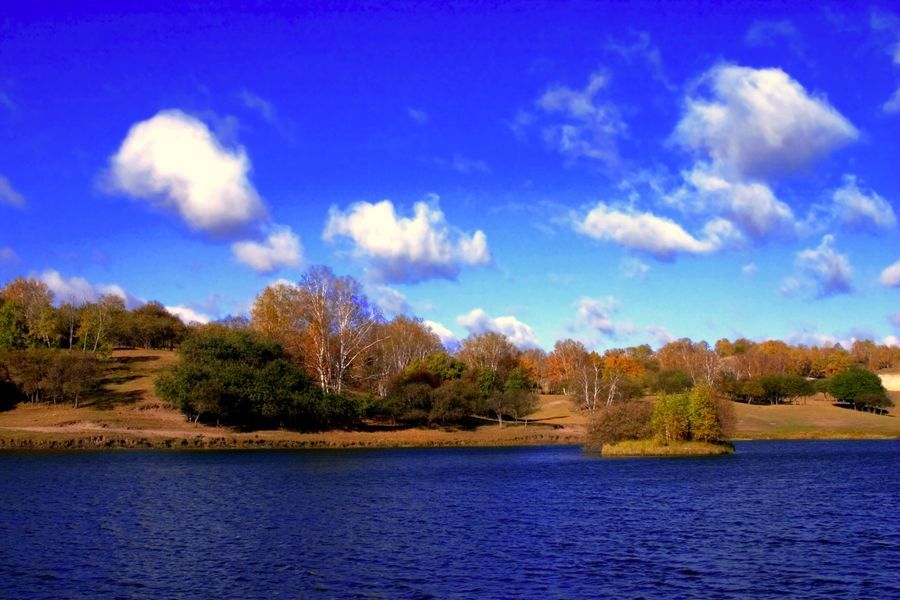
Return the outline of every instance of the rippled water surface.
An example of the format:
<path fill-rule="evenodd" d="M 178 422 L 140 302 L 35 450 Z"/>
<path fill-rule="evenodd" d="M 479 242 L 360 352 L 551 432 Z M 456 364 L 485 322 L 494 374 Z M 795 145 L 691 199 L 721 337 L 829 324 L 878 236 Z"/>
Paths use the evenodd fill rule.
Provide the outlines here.
<path fill-rule="evenodd" d="M 735 456 L 703 459 L 598 459 L 572 447 L 316 452 L 194 452 L 0 453 L 0 594 L 4 597 L 243 597 L 569 597 L 900 597 L 900 441 L 844 442 L 739 442 Z"/>

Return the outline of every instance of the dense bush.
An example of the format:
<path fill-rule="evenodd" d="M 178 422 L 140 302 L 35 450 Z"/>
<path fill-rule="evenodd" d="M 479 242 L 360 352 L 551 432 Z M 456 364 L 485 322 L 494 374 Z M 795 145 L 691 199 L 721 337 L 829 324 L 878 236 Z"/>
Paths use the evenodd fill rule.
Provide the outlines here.
<path fill-rule="evenodd" d="M 879 377 L 872 372 L 856 368 L 852 368 L 831 378 L 825 386 L 828 392 L 838 400 L 842 402 L 865 406 L 886 407 L 893 405 Z"/>
<path fill-rule="evenodd" d="M 156 382 L 156 390 L 162 398 L 176 406 L 191 419 L 248 428 L 264 426 L 283 426 L 301 429 L 312 429 L 345 426 L 359 418 L 360 405 L 352 399 L 341 396 L 323 395 L 296 364 L 289 360 L 278 343 L 247 330 L 238 330 L 212 326 L 195 330 L 180 347 L 180 361 L 171 372 L 161 375 Z"/>
<path fill-rule="evenodd" d="M 732 433 L 734 419 L 731 405 L 716 398 L 713 388 L 701 384 L 688 393 L 665 395 L 660 396 L 653 409 L 652 424 L 654 436 L 663 443 L 682 441 L 720 442 Z"/>
<path fill-rule="evenodd" d="M 11 350 L 0 353 L 0 404 L 10 405 L 21 399 L 37 402 L 72 402 L 76 409 L 84 397 L 97 391 L 100 387 L 104 372 L 101 361 L 94 354 L 75 351 L 41 348 L 30 348 L 23 350 Z"/>
<path fill-rule="evenodd" d="M 798 375 L 773 374 L 740 380 L 730 374 L 726 374 L 717 381 L 717 389 L 734 400 L 754 404 L 778 404 L 791 401 L 799 397 L 814 395 L 817 391 L 816 383 Z"/>
<path fill-rule="evenodd" d="M 635 400 L 614 404 L 599 411 L 591 426 L 590 445 L 599 448 L 606 444 L 612 444 L 620 441 L 646 439 L 652 437 L 653 431 L 651 424 L 651 419 L 653 412 L 653 403 L 648 401 Z"/>

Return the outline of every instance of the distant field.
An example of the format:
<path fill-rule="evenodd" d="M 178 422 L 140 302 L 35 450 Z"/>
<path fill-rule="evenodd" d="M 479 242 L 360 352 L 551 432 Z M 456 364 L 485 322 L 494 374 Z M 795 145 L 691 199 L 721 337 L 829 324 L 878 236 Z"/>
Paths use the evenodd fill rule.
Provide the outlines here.
<path fill-rule="evenodd" d="M 836 407 L 827 402 L 809 402 L 805 404 L 769 406 L 738 404 L 734 404 L 737 420 L 735 437 L 739 439 L 792 439 L 819 438 L 900 437 L 900 420 L 895 406 L 888 417 Z"/>
<path fill-rule="evenodd" d="M 245 433 L 187 422 L 179 411 L 164 405 L 154 394 L 152 382 L 156 374 L 175 363 L 177 354 L 169 351 L 126 350 L 116 351 L 104 391 L 76 409 L 68 405 L 35 405 L 24 403 L 9 411 L 0 413 L 0 447 L 326 447 L 475 446 L 581 443 L 588 419 L 577 410 L 571 398 L 551 395 L 540 397 L 538 409 L 529 418 L 530 424 L 488 424 L 472 429 L 438 429 L 422 428 L 370 431 L 334 431 L 318 433 L 301 433 L 277 430 Z M 806 399 L 795 405 L 767 406 L 734 405 L 737 419 L 736 439 L 900 437 L 900 408 L 892 408 L 890 416 L 880 416 L 835 407 L 819 396 Z M 900 377 L 900 373 L 882 376 L 896 403 L 900 404 Z"/>
<path fill-rule="evenodd" d="M 880 373 L 879 376 L 881 377 L 882 383 L 887 390 L 895 392 L 900 392 L 900 373 Z"/>

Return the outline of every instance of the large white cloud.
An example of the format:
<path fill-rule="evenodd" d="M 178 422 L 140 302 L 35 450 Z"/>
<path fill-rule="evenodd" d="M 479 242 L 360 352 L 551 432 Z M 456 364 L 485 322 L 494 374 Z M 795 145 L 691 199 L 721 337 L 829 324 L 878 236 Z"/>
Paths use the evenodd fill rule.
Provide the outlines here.
<path fill-rule="evenodd" d="M 94 284 L 82 277 L 65 277 L 58 270 L 49 269 L 42 272 L 39 278 L 53 292 L 57 302 L 79 304 L 86 302 L 96 302 L 102 295 L 110 295 L 122 298 L 128 307 L 133 308 L 143 303 L 129 294 L 120 286 L 116 284 Z"/>
<path fill-rule="evenodd" d="M 766 178 L 791 172 L 804 167 L 820 157 L 858 137 L 857 129 L 823 98 L 811 96 L 800 84 L 779 68 L 756 69 L 725 64 L 715 67 L 706 73 L 702 81 L 710 94 L 705 97 L 692 97 L 687 100 L 686 111 L 674 133 L 674 140 L 688 148 L 708 154 L 715 166 L 730 178 Z"/>
<path fill-rule="evenodd" d="M 243 231 L 266 215 L 265 207 L 249 179 L 250 162 L 243 148 L 227 149 L 203 122 L 178 110 L 167 110 L 132 126 L 125 139 L 110 161 L 109 182 L 113 188 L 128 195 L 174 211 L 193 229 L 221 236 Z"/>
<path fill-rule="evenodd" d="M 0 204 L 6 204 L 20 208 L 25 206 L 25 200 L 23 196 L 13 188 L 9 181 L 4 177 L 0 175 Z"/>
<path fill-rule="evenodd" d="M 534 348 L 539 346 L 539 342 L 532 327 L 512 316 L 490 317 L 482 308 L 477 308 L 457 318 L 457 322 L 471 334 L 477 335 L 489 332 L 494 332 L 502 334 L 514 345 L 520 349 Z"/>
<path fill-rule="evenodd" d="M 883 270 L 880 277 L 881 284 L 885 286 L 900 287 L 900 259 L 898 261 L 890 265 Z"/>
<path fill-rule="evenodd" d="M 898 222 L 892 206 L 883 198 L 873 191 L 866 192 L 859 189 L 855 175 L 845 175 L 843 179 L 843 186 L 834 191 L 833 196 L 835 215 L 847 226 L 858 229 L 893 229 Z"/>
<path fill-rule="evenodd" d="M 290 228 L 276 225 L 263 243 L 252 241 L 242 241 L 232 244 L 232 251 L 237 259 L 260 273 L 271 273 L 283 267 L 298 267 L 302 261 L 302 249 L 300 241 Z"/>
<path fill-rule="evenodd" d="M 678 224 L 670 219 L 647 212 L 639 212 L 628 209 L 614 209 L 603 203 L 599 203 L 581 219 L 576 219 L 574 224 L 576 231 L 599 240 L 614 242 L 631 249 L 646 252 L 658 259 L 669 260 L 677 254 L 703 254 L 712 252 L 722 247 L 725 242 L 737 235 L 729 223 L 720 220 L 711 221 L 705 228 L 703 238 L 699 239 L 686 231 Z"/>
<path fill-rule="evenodd" d="M 852 270 L 847 256 L 836 251 L 834 247 L 834 235 L 824 235 L 819 247 L 803 250 L 796 255 L 796 264 L 811 281 L 816 289 L 817 296 L 824 297 L 842 293 L 849 293 L 852 289 Z"/>
<path fill-rule="evenodd" d="M 378 203 L 358 202 L 344 212 L 332 206 L 323 236 L 327 240 L 344 237 L 353 241 L 355 254 L 368 260 L 372 268 L 372 275 L 379 281 L 412 283 L 435 278 L 454 279 L 464 265 L 487 265 L 492 261 L 485 234 L 479 230 L 470 236 L 449 226 L 437 203 L 418 202 L 414 206 L 412 217 L 398 216 L 391 201 L 384 200 Z"/>

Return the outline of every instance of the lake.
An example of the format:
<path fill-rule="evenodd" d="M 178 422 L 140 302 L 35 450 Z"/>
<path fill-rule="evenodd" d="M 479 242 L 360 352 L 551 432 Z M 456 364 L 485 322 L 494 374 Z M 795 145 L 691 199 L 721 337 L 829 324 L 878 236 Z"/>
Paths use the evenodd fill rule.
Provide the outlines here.
<path fill-rule="evenodd" d="M 311 451 L 182 452 L 140 451 L 0 454 L 0 595 L 7 598 L 76 597 L 178 598 L 367 597 L 381 598 L 512 597 L 559 598 L 610 597 L 900 597 L 900 441 L 737 442 L 735 456 L 674 459 L 599 459 L 573 447 Z"/>

